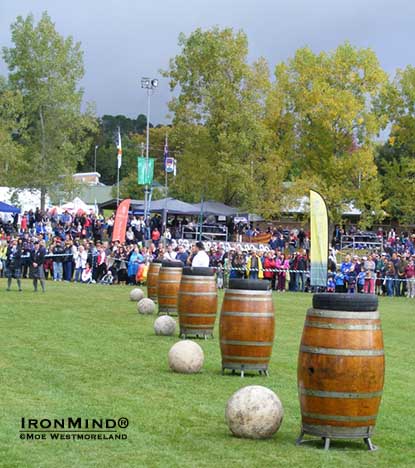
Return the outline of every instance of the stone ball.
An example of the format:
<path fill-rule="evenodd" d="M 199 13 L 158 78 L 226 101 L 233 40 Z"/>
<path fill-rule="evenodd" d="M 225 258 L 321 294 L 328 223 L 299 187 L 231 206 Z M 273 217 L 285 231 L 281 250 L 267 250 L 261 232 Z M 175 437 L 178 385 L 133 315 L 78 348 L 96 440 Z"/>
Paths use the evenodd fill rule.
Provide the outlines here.
<path fill-rule="evenodd" d="M 234 393 L 227 403 L 225 414 L 226 423 L 234 435 L 241 438 L 260 439 L 269 438 L 280 429 L 284 414 L 282 403 L 276 394 L 266 387 L 255 385 L 244 387 Z"/>
<path fill-rule="evenodd" d="M 157 318 L 154 323 L 154 328 L 156 335 L 169 336 L 173 335 L 175 332 L 176 326 L 176 322 L 171 316 L 167 315 L 162 315 Z"/>
<path fill-rule="evenodd" d="M 148 298 L 142 298 L 137 304 L 137 309 L 140 314 L 153 314 L 155 310 L 155 304 L 153 300 Z"/>
<path fill-rule="evenodd" d="M 138 288 L 134 288 L 130 293 L 130 299 L 131 301 L 135 301 L 137 302 L 144 298 L 144 293 L 142 289 Z"/>
<path fill-rule="evenodd" d="M 174 344 L 168 354 L 169 367 L 175 372 L 182 373 L 198 373 L 202 367 L 204 360 L 204 354 L 202 349 L 196 342 L 189 340 L 184 340 Z"/>

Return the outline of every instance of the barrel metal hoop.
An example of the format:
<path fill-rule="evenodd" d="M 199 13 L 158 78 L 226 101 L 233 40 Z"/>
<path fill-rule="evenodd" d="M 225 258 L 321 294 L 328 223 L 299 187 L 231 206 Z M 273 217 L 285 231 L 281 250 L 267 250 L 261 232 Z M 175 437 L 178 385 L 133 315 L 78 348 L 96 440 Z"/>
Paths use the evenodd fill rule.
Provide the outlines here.
<path fill-rule="evenodd" d="M 174 283 L 179 285 L 180 284 L 180 280 L 176 280 L 178 279 L 174 280 L 159 280 L 159 283 Z"/>
<path fill-rule="evenodd" d="M 215 277 L 213 276 L 206 276 L 186 275 L 182 275 L 182 282 L 185 283 L 191 284 L 196 283 L 205 283 L 207 282 L 212 283 L 216 283 Z"/>
<path fill-rule="evenodd" d="M 272 296 L 272 291 L 270 290 L 248 290 L 230 289 L 226 289 L 225 292 L 225 297 L 226 297 L 230 294 L 244 295 L 253 296 L 263 295 Z"/>
<path fill-rule="evenodd" d="M 177 296 L 175 295 L 158 295 L 158 298 L 169 299 L 169 298 L 172 299 L 172 298 L 177 299 Z"/>
<path fill-rule="evenodd" d="M 379 311 L 367 312 L 358 312 L 344 311 L 332 310 L 318 309 L 310 308 L 307 312 L 307 317 L 323 317 L 327 318 L 350 319 L 362 320 L 375 319 L 379 319 L 380 317 Z"/>
<path fill-rule="evenodd" d="M 216 317 L 216 313 L 205 313 L 207 314 L 201 313 L 187 313 L 180 311 L 180 316 L 183 317 Z"/>
<path fill-rule="evenodd" d="M 244 356 L 224 355 L 223 354 L 222 360 L 232 360 L 251 361 L 264 361 L 268 362 L 270 358 L 269 356 L 267 357 L 258 357 Z"/>
<path fill-rule="evenodd" d="M 360 325 L 356 324 L 342 324 L 332 323 L 313 321 L 305 320 L 305 327 L 325 329 L 342 330 L 350 330 L 354 331 L 354 330 L 358 331 L 381 330 L 381 324 L 364 324 Z"/>
<path fill-rule="evenodd" d="M 266 347 L 273 346 L 273 342 L 263 342 L 249 341 L 229 340 L 221 340 L 219 341 L 223 344 L 229 345 L 244 346 L 262 346 Z"/>
<path fill-rule="evenodd" d="M 327 437 L 335 439 L 345 439 L 362 438 L 369 437 L 373 434 L 374 426 L 345 427 L 345 426 L 317 425 L 312 424 L 302 423 L 302 430 L 307 434 L 314 435 L 320 437 Z"/>
<path fill-rule="evenodd" d="M 178 294 L 182 296 L 208 296 L 210 297 L 217 296 L 217 292 L 189 292 L 179 291 Z"/>
<path fill-rule="evenodd" d="M 307 389 L 303 387 L 298 388 L 300 394 L 313 397 L 329 398 L 352 399 L 364 399 L 377 398 L 382 396 L 383 391 L 369 392 L 334 392 L 317 390 L 311 389 Z"/>
<path fill-rule="evenodd" d="M 233 316 L 246 317 L 250 317 L 267 318 L 274 317 L 274 313 L 267 313 L 249 312 L 245 312 L 234 311 L 230 312 L 221 312 L 221 316 Z"/>
<path fill-rule="evenodd" d="M 362 422 L 376 420 L 377 415 L 363 416 L 349 416 L 333 415 L 314 413 L 302 412 L 302 416 L 308 418 L 312 419 L 325 420 L 330 420 L 340 422 Z"/>
<path fill-rule="evenodd" d="M 300 348 L 300 352 L 315 354 L 329 355 L 342 356 L 384 356 L 384 350 L 362 349 L 341 349 L 333 348 L 315 347 L 311 346 L 301 345 Z"/>
<path fill-rule="evenodd" d="M 251 297 L 247 298 L 241 297 L 225 296 L 224 298 L 224 302 L 228 300 L 231 301 L 235 301 L 254 302 L 270 302 L 272 298 L 268 297 Z"/>

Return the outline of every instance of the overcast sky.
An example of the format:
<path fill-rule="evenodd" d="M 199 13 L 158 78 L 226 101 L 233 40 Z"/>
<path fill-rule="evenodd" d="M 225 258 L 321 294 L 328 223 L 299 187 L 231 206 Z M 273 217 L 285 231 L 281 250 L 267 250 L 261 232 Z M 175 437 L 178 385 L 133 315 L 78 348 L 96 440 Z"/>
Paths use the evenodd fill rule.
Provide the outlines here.
<path fill-rule="evenodd" d="M 276 64 L 293 56 L 297 48 L 309 45 L 315 52 L 332 50 L 347 40 L 357 47 L 372 47 L 384 68 L 392 76 L 397 68 L 415 64 L 415 0 L 258 0 L 155 0 L 146 2 L 142 0 L 0 0 L 0 46 L 10 46 L 10 25 L 18 15 L 26 16 L 32 12 L 38 22 L 42 11 L 48 11 L 59 33 L 64 36 L 71 35 L 81 43 L 84 54 L 85 76 L 82 82 L 85 101 L 94 102 L 99 116 L 106 114 L 123 114 L 134 118 L 141 113 L 146 114 L 146 93 L 140 86 L 140 77 L 145 76 L 160 78 L 159 69 L 167 69 L 169 59 L 179 53 L 177 42 L 180 31 L 188 35 L 198 27 L 205 29 L 216 25 L 245 31 L 249 39 L 250 61 L 263 55 L 273 71 Z M 160 79 L 160 84 L 151 102 L 151 123 L 167 123 L 167 103 L 171 96 L 166 79 Z M 0 58 L 0 75 L 6 75 L 8 70 Z"/>

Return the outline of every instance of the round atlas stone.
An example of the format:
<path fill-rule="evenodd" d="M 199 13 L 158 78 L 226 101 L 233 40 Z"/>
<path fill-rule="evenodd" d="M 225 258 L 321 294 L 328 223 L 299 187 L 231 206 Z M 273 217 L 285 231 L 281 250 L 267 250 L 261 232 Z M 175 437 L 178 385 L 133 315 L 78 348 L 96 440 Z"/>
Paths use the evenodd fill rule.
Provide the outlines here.
<path fill-rule="evenodd" d="M 234 435 L 241 438 L 260 439 L 269 438 L 280 429 L 284 414 L 282 403 L 276 394 L 268 388 L 261 386 L 253 385 L 244 387 L 233 394 L 227 403 L 225 414 L 226 423 Z"/>
<path fill-rule="evenodd" d="M 171 316 L 167 315 L 162 315 L 157 318 L 154 323 L 154 328 L 156 335 L 169 336 L 173 335 L 175 331 L 176 327 L 176 322 Z"/>
<path fill-rule="evenodd" d="M 153 300 L 148 298 L 143 298 L 137 303 L 137 307 L 138 313 L 143 314 L 153 314 L 155 310 L 155 304 Z"/>
<path fill-rule="evenodd" d="M 189 340 L 184 340 L 174 344 L 168 354 L 168 358 L 169 366 L 174 372 L 191 374 L 190 373 L 198 373 L 202 367 L 204 360 L 204 354 L 202 349 L 196 342 Z"/>
<path fill-rule="evenodd" d="M 134 288 L 130 293 L 130 299 L 131 301 L 135 301 L 137 302 L 144 298 L 144 293 L 142 289 L 138 288 Z"/>

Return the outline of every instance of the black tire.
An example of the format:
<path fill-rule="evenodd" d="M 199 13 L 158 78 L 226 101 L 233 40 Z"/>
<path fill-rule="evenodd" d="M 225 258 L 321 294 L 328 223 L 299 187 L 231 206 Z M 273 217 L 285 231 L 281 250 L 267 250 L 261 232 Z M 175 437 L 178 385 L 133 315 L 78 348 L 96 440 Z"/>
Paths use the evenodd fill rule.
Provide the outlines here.
<path fill-rule="evenodd" d="M 208 267 L 184 267 L 183 270 L 183 275 L 190 276 L 214 276 L 214 271 L 212 268 Z"/>
<path fill-rule="evenodd" d="M 163 260 L 161 263 L 162 267 L 173 268 L 178 268 L 183 267 L 183 262 L 174 260 Z"/>
<path fill-rule="evenodd" d="M 376 311 L 378 306 L 378 298 L 376 295 L 368 294 L 357 294 L 335 293 L 319 293 L 313 295 L 313 308 L 318 309 L 348 311 L 360 311 L 364 312 L 369 311 Z"/>
<path fill-rule="evenodd" d="M 229 279 L 229 289 L 248 290 L 261 290 L 263 291 L 271 289 L 271 283 L 266 280 L 260 280 L 240 279 Z"/>

